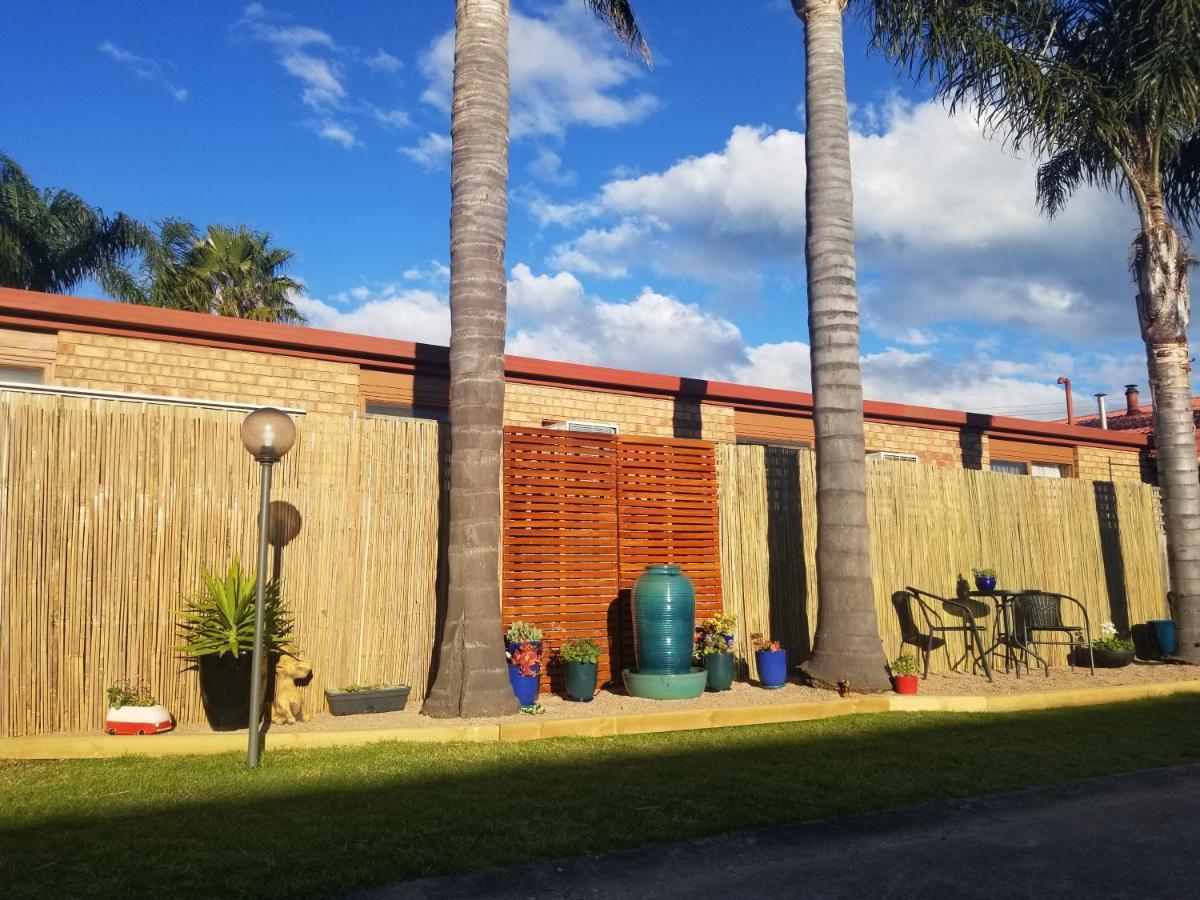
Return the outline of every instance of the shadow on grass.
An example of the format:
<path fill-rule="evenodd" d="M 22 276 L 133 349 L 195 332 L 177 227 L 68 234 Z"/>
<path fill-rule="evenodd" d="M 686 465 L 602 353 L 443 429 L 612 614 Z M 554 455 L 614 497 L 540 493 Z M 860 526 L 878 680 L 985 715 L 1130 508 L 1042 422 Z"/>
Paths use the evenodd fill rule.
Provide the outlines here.
<path fill-rule="evenodd" d="M 417 876 L 464 871 L 905 805 L 1200 759 L 1200 698 L 1189 696 L 1103 707 L 1003 715 L 925 714 L 850 717 L 816 722 L 592 740 L 570 739 L 522 744 L 444 745 L 378 744 L 361 748 L 267 753 L 262 769 L 248 773 L 237 756 L 64 762 L 0 768 L 0 878 L 6 897 L 168 894 L 172 896 L 324 896 Z"/>

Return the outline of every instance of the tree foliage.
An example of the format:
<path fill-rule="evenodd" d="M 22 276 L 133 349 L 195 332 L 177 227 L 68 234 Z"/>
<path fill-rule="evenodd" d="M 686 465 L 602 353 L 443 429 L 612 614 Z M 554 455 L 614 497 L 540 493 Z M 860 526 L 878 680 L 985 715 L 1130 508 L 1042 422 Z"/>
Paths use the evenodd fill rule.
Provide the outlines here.
<path fill-rule="evenodd" d="M 87 278 L 95 278 L 106 291 L 127 260 L 142 244 L 146 229 L 123 212 L 110 217 L 68 190 L 38 190 L 15 160 L 0 153 L 0 285 L 34 291 L 60 293 L 71 291 Z"/>
<path fill-rule="evenodd" d="M 1145 228 L 1156 213 L 1156 195 L 1165 198 L 1165 212 L 1189 228 L 1200 220 L 1200 0 L 880 0 L 866 7 L 876 46 L 917 79 L 930 81 L 952 109 L 972 107 L 985 125 L 1016 147 L 1046 160 L 1038 174 L 1038 197 L 1046 213 L 1057 214 L 1080 183 L 1122 192 L 1134 199 Z"/>

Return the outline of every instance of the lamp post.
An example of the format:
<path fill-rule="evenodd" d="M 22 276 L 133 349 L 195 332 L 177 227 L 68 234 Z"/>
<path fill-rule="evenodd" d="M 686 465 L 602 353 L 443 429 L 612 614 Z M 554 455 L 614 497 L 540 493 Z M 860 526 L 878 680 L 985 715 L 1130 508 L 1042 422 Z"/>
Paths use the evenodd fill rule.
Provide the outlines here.
<path fill-rule="evenodd" d="M 269 523 L 269 511 L 272 468 L 293 446 L 296 436 L 296 426 L 290 416 L 280 410 L 268 407 L 256 410 L 245 417 L 240 430 L 241 440 L 249 453 L 261 464 L 260 529 L 256 578 L 256 597 L 253 646 L 251 666 L 250 709 L 247 768 L 257 767 L 260 751 L 261 690 L 264 617 L 264 593 L 267 570 L 267 554 Z"/>

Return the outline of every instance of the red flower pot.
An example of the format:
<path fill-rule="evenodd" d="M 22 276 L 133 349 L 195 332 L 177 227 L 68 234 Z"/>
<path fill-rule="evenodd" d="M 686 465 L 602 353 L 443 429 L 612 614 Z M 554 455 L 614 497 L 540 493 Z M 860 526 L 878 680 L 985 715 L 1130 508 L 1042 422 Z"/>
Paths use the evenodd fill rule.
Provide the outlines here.
<path fill-rule="evenodd" d="M 898 675 L 893 677 L 895 692 L 904 695 L 916 695 L 918 692 L 919 676 L 915 675 Z"/>

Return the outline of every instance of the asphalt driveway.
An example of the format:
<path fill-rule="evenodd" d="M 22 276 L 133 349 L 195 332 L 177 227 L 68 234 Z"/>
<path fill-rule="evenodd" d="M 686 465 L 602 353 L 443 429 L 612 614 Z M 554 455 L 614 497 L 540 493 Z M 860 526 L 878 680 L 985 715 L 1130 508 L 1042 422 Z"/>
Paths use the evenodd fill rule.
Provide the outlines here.
<path fill-rule="evenodd" d="M 1200 766 L 1184 766 L 1107 777 L 992 796 L 936 803 L 884 814 L 872 814 L 665 845 L 654 845 L 620 853 L 503 869 L 469 876 L 419 880 L 359 894 L 360 898 L 394 898 L 699 897 L 914 898 L 1038 897 L 1193 898 L 1200 895 Z"/>

